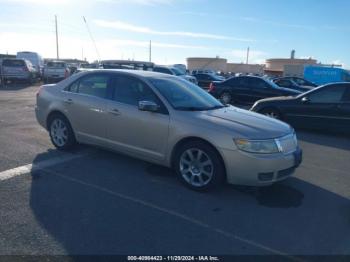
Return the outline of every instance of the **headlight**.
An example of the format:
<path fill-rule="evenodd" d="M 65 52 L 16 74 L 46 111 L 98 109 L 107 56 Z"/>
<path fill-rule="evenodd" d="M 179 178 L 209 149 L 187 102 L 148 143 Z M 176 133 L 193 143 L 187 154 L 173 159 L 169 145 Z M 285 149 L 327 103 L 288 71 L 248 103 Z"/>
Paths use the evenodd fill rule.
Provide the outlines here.
<path fill-rule="evenodd" d="M 237 147 L 241 150 L 246 152 L 255 153 L 260 153 L 264 154 L 273 153 L 277 153 L 281 151 L 277 143 L 274 139 L 266 140 L 256 140 L 238 139 L 234 139 L 234 141 Z"/>

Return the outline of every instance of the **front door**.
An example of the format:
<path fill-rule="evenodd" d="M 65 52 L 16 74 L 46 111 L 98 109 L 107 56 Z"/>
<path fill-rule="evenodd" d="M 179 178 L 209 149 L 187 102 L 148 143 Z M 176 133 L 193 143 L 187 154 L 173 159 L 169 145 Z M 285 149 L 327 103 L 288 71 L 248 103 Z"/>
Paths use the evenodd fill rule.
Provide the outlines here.
<path fill-rule="evenodd" d="M 157 96 L 147 84 L 137 78 L 131 76 L 120 74 L 115 74 L 112 84 L 113 92 L 110 100 L 107 105 L 107 134 L 110 145 L 115 149 L 142 157 L 151 158 L 157 160 L 164 160 L 167 146 L 169 129 L 169 113 L 163 104 Z M 140 111 L 138 108 L 139 101 L 151 101 L 156 103 L 160 106 L 157 112 Z"/>
<path fill-rule="evenodd" d="M 316 90 L 304 96 L 300 97 L 298 101 L 299 105 L 292 108 L 293 109 L 288 110 L 289 112 L 287 116 L 291 124 L 297 126 L 301 126 L 310 128 L 323 129 L 335 129 L 343 124 L 344 120 L 340 115 L 339 109 L 342 104 L 342 99 L 345 89 L 345 85 L 337 85 L 333 85 L 327 86 L 319 90 Z"/>

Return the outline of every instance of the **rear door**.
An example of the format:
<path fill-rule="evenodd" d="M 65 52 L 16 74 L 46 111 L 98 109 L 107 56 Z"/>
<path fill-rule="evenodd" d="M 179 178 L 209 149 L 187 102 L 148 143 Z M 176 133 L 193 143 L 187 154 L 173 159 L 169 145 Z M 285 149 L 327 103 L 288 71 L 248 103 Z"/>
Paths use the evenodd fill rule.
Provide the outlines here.
<path fill-rule="evenodd" d="M 230 92 L 232 96 L 234 101 L 240 104 L 241 102 L 242 104 L 249 103 L 251 100 L 251 90 L 249 85 L 249 81 L 247 77 L 234 77 L 229 79 L 222 83 L 222 85 L 226 87 L 224 88 Z"/>
<path fill-rule="evenodd" d="M 90 74 L 79 79 L 69 86 L 66 89 L 64 93 L 64 99 L 63 103 L 65 108 L 65 112 L 72 125 L 76 135 L 80 137 L 81 140 L 88 142 L 99 143 L 106 139 L 106 110 L 108 86 L 112 77 L 107 73 L 97 73 L 95 74 Z"/>
<path fill-rule="evenodd" d="M 119 74 L 115 74 L 112 84 L 113 91 L 110 100 L 107 104 L 107 123 L 107 134 L 109 142 L 109 146 L 113 149 L 148 159 L 164 160 L 167 145 L 169 128 L 169 114 L 165 106 L 149 86 L 141 80 L 132 76 Z M 139 101 L 149 101 L 154 102 L 160 106 L 158 112 L 139 111 L 138 106 Z"/>

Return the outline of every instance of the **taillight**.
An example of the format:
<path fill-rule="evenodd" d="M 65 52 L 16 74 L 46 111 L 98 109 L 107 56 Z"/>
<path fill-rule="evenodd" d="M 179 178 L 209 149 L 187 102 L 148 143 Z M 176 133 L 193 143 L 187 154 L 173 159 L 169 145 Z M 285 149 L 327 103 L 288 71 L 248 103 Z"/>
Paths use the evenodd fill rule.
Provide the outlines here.
<path fill-rule="evenodd" d="M 65 77 L 66 79 L 69 75 L 69 72 L 66 68 L 65 73 Z"/>
<path fill-rule="evenodd" d="M 210 83 L 209 88 L 209 90 L 210 92 L 215 90 L 215 87 L 213 83 Z"/>

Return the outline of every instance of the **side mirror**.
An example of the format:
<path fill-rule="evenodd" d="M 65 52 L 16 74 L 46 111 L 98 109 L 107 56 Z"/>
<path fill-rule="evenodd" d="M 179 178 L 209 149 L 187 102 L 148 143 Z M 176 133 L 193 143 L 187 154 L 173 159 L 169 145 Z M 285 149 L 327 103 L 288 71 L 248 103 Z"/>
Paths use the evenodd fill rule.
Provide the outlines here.
<path fill-rule="evenodd" d="M 145 111 L 154 112 L 158 111 L 158 110 L 160 106 L 155 103 L 156 102 L 150 101 L 139 101 L 138 107 L 140 111 Z"/>
<path fill-rule="evenodd" d="M 308 97 L 305 96 L 301 99 L 302 103 L 309 103 L 310 101 Z"/>

